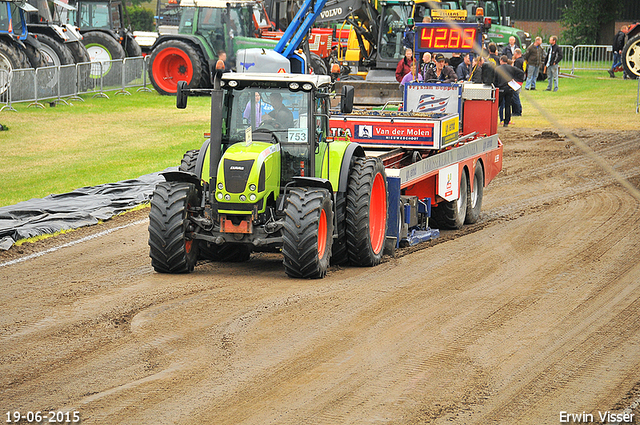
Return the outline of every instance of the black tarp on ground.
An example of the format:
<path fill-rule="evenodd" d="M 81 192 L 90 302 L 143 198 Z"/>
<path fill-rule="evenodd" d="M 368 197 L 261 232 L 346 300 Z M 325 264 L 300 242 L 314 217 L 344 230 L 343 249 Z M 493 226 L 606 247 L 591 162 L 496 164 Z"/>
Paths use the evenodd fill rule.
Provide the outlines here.
<path fill-rule="evenodd" d="M 165 180 L 159 173 L 152 173 L 135 179 L 89 187 L 80 188 L 65 194 L 50 195 L 41 199 L 31 199 L 12 206 L 0 207 L 0 250 L 8 250 L 17 240 L 69 229 L 74 229 L 90 225 L 97 224 L 99 220 L 107 220 L 115 215 L 130 209 L 138 205 L 149 201 L 156 184 Z"/>

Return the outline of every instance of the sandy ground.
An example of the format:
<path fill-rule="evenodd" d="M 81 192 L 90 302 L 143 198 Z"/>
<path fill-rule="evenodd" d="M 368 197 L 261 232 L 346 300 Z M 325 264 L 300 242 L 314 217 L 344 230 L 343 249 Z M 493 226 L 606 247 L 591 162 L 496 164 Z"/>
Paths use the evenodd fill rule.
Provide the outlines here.
<path fill-rule="evenodd" d="M 481 222 L 458 231 L 443 232 L 439 240 L 405 249 L 376 268 L 332 268 L 326 279 L 313 281 L 288 279 L 278 255 L 256 254 L 245 264 L 202 263 L 190 275 L 164 275 L 153 272 L 148 255 L 146 209 L 116 218 L 112 221 L 0 254 L 0 406 L 2 415 L 41 411 L 49 421 L 51 412 L 76 412 L 84 424 L 562 424 L 562 413 L 593 415 L 593 423 L 602 423 L 598 413 L 626 411 L 636 420 L 640 388 L 640 203 L 561 135 L 511 127 L 500 133 L 505 144 L 503 172 L 486 188 Z M 578 136 L 636 186 L 640 186 L 640 132 L 577 131 Z"/>

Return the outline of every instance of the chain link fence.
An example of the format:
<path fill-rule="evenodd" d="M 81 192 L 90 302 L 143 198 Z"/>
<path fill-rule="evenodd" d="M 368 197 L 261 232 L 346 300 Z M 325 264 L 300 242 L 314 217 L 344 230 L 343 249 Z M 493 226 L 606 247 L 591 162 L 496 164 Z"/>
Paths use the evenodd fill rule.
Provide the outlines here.
<path fill-rule="evenodd" d="M 44 102 L 69 104 L 68 100 L 83 100 L 79 95 L 92 95 L 96 97 L 108 97 L 107 92 L 118 94 L 128 95 L 130 90 L 137 87 L 139 91 L 152 91 L 147 87 L 148 57 L 134 57 L 125 59 L 82 63 L 70 65 L 52 66 L 30 69 L 0 70 L 0 111 L 8 110 L 15 111 L 12 104 L 22 102 L 29 102 L 29 106 L 44 108 Z"/>

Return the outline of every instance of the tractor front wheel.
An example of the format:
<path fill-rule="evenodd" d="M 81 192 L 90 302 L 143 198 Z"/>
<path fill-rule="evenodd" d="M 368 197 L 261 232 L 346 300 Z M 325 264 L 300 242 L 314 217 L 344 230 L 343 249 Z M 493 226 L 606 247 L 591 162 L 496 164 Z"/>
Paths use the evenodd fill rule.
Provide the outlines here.
<path fill-rule="evenodd" d="M 347 192 L 346 219 L 347 250 L 351 265 L 358 266 L 374 266 L 380 263 L 383 254 L 387 228 L 387 218 L 388 202 L 386 178 L 382 162 L 376 158 L 356 158 L 350 172 Z"/>
<path fill-rule="evenodd" d="M 193 208 L 199 205 L 197 189 L 194 184 L 182 182 L 164 182 L 157 185 L 153 194 L 149 219 L 149 239 L 150 253 L 153 268 L 159 273 L 187 273 L 193 271 L 199 254 L 199 242 L 188 237 L 192 226 L 189 219 Z"/>
<path fill-rule="evenodd" d="M 287 197 L 283 230 L 283 245 L 282 249 L 285 271 L 288 276 L 296 278 L 323 278 L 326 274 L 331 255 L 333 228 L 333 218 L 332 197 L 329 191 L 325 189 L 301 188 L 292 188 Z"/>

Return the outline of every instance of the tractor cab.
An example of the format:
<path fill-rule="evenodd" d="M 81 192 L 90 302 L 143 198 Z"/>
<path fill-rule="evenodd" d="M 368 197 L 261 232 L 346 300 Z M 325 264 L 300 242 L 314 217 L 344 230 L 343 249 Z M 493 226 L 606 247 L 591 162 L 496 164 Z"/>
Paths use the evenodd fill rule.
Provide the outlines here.
<path fill-rule="evenodd" d="M 313 75 L 273 74 L 227 73 L 222 76 L 222 87 L 224 91 L 222 114 L 212 113 L 212 120 L 221 120 L 222 135 L 221 140 L 223 155 L 218 168 L 218 189 L 216 196 L 221 209 L 231 211 L 234 207 L 225 208 L 223 200 L 235 205 L 246 203 L 250 213 L 252 204 L 260 203 L 259 213 L 280 196 L 280 192 L 295 177 L 318 177 L 327 146 L 326 137 L 329 131 L 328 120 L 330 77 Z M 246 212 L 247 208 L 239 208 L 236 212 Z"/>

